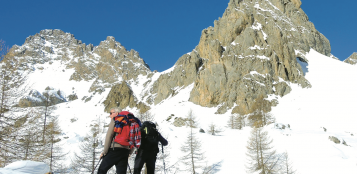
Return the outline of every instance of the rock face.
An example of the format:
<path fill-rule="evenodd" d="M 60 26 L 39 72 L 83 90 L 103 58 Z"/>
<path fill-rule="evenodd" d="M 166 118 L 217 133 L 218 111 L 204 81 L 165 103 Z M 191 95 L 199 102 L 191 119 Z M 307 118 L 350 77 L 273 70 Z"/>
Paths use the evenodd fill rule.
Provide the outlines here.
<path fill-rule="evenodd" d="M 192 85 L 189 101 L 205 107 L 218 107 L 216 113 L 220 114 L 228 112 L 245 115 L 253 112 L 252 107 L 256 102 L 259 95 L 265 98 L 269 95 L 283 96 L 291 92 L 290 83 L 298 84 L 302 87 L 310 87 L 310 84 L 304 76 L 308 62 L 304 55 L 312 49 L 332 58 L 329 41 L 320 33 L 316 29 L 302 9 L 300 0 L 230 0 L 229 4 L 222 17 L 215 21 L 213 26 L 203 30 L 198 44 L 193 51 L 180 57 L 171 69 L 158 75 L 150 71 L 149 67 L 139 55 L 139 53 L 133 50 L 128 51 L 113 37 L 109 36 L 97 46 L 87 45 L 78 40 L 71 34 L 58 30 L 44 30 L 33 36 L 28 37 L 22 46 L 13 46 L 9 53 L 24 61 L 23 69 L 32 70 L 36 69 L 43 70 L 45 66 L 40 65 L 48 62 L 59 61 L 69 69 L 75 70 L 68 80 L 79 81 L 91 81 L 91 86 L 88 92 L 90 97 L 77 96 L 69 99 L 81 98 L 86 102 L 90 101 L 94 95 L 103 93 L 107 89 L 112 89 L 104 103 L 106 112 L 112 107 L 138 107 L 142 113 L 150 109 L 148 105 L 157 104 L 168 98 L 177 94 L 180 89 Z M 131 84 L 139 84 L 139 75 L 146 77 L 146 83 L 140 83 L 143 87 L 140 94 L 134 94 L 131 88 Z M 269 111 L 271 106 L 277 105 L 277 101 L 266 101 L 264 110 Z"/>
<path fill-rule="evenodd" d="M 310 83 L 305 79 L 301 67 L 297 62 L 297 58 L 303 59 L 307 62 L 304 56 L 311 48 L 329 57 L 331 49 L 329 42 L 322 34 L 318 32 L 300 7 L 301 0 L 231 0 L 222 17 L 214 22 L 214 26 L 203 30 L 198 46 L 190 53 L 182 56 L 176 63 L 172 71 L 161 76 L 155 83 L 152 93 L 157 95 L 154 101 L 155 104 L 170 96 L 175 94 L 175 90 L 179 87 L 185 87 L 193 83 L 194 87 L 190 95 L 190 101 L 205 107 L 212 107 L 221 106 L 216 113 L 224 113 L 230 108 L 233 113 L 246 114 L 251 113 L 250 107 L 259 95 L 265 96 L 272 94 L 283 96 L 289 93 L 291 89 L 288 84 L 293 83 L 299 84 L 303 87 L 309 87 Z"/>
<path fill-rule="evenodd" d="M 141 113 L 145 113 L 146 111 L 150 109 L 151 108 L 147 106 L 143 103 L 138 101 L 133 94 L 133 92 L 130 88 L 127 83 L 123 83 L 114 85 L 108 95 L 106 99 L 103 103 L 105 107 L 105 111 L 109 112 L 111 108 L 117 107 L 124 108 L 128 107 L 128 106 L 132 108 L 135 107 L 139 109 Z"/>
<path fill-rule="evenodd" d="M 23 64 L 22 69 L 31 71 L 36 70 L 44 70 L 43 64 L 47 63 L 51 64 L 56 61 L 58 61 L 68 69 L 75 69 L 69 80 L 78 81 L 91 81 L 92 84 L 89 90 L 90 95 L 100 94 L 105 91 L 105 88 L 110 88 L 115 84 L 119 82 L 126 81 L 134 82 L 140 74 L 144 76 L 152 74 L 149 67 L 139 55 L 139 53 L 134 50 L 129 51 L 111 36 L 109 36 L 97 46 L 93 46 L 92 44 L 87 45 L 76 39 L 72 34 L 64 32 L 60 30 L 50 30 L 48 29 L 40 31 L 40 33 L 28 37 L 23 45 L 21 46 L 14 45 L 11 49 L 8 54 L 22 60 Z M 69 100 L 73 100 L 78 98 L 78 96 L 70 96 Z M 34 104 L 34 103 L 27 105 L 29 106 Z M 24 98 L 23 103 L 26 103 Z"/>
<path fill-rule="evenodd" d="M 329 140 L 337 144 L 340 144 L 340 140 L 337 138 L 333 136 L 329 136 Z"/>
<path fill-rule="evenodd" d="M 50 106 L 65 102 L 67 101 L 64 96 L 64 95 L 61 91 L 57 91 L 52 88 L 49 87 L 48 86 L 42 94 L 36 90 L 31 90 L 28 95 L 24 97 L 19 100 L 19 106 L 21 107 L 25 107 L 44 106 Z"/>
<path fill-rule="evenodd" d="M 146 75 L 151 72 L 148 66 L 135 50 L 128 51 L 118 42 L 112 36 L 108 36 L 106 40 L 101 42 L 99 46 L 93 46 L 92 44 L 86 45 L 81 41 L 76 39 L 72 34 L 64 32 L 60 30 L 50 30 L 43 30 L 39 33 L 28 37 L 23 46 L 13 46 L 10 51 L 14 56 L 21 58 L 26 58 L 27 62 L 33 64 L 41 64 L 55 60 L 59 60 L 69 68 L 67 69 L 74 68 L 75 70 L 70 79 L 71 80 L 79 81 L 84 80 L 86 81 L 95 79 L 93 86 L 100 81 L 104 83 L 111 83 L 119 79 L 128 80 L 135 79 L 139 74 Z M 131 70 L 131 74 L 127 72 Z"/>
<path fill-rule="evenodd" d="M 352 55 L 345 60 L 343 61 L 345 62 L 353 65 L 357 64 L 357 52 L 354 52 Z"/>

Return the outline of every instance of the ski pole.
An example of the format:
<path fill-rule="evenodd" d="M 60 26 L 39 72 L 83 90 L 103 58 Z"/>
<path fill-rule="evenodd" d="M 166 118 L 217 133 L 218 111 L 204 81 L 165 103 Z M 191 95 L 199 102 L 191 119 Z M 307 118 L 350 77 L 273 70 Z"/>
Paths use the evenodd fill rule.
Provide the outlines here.
<path fill-rule="evenodd" d="M 161 144 L 162 146 L 162 150 L 163 158 L 164 172 L 166 174 L 165 164 L 164 159 L 164 155 L 163 144 Z"/>
<path fill-rule="evenodd" d="M 130 173 L 132 173 L 130 167 L 129 163 L 128 162 L 128 166 Z"/>
<path fill-rule="evenodd" d="M 100 162 L 101 161 L 103 157 L 101 157 L 97 164 L 92 172 L 92 174 L 94 174 L 94 172 Z"/>

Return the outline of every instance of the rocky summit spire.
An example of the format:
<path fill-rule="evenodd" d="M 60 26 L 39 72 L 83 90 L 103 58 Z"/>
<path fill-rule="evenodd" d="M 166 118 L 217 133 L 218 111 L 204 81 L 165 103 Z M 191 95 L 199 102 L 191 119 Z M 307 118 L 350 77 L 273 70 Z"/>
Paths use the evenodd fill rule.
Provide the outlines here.
<path fill-rule="evenodd" d="M 345 60 L 343 61 L 345 62 L 353 65 L 357 64 L 357 52 L 354 52 L 352 55 Z"/>
<path fill-rule="evenodd" d="M 186 86 L 195 83 L 189 100 L 202 106 L 211 107 L 220 106 L 216 113 L 225 113 L 229 108 L 234 113 L 246 114 L 252 112 L 250 108 L 260 94 L 266 97 L 270 94 L 284 96 L 292 90 L 287 83 L 297 83 L 304 87 L 311 86 L 305 78 L 297 59 L 308 62 L 304 56 L 311 48 L 329 57 L 331 49 L 329 42 L 322 34 L 317 31 L 302 9 L 300 0 L 231 0 L 222 17 L 214 22 L 214 26 L 203 30 L 198 46 L 190 53 L 182 56 L 176 63 L 174 69 L 169 73 L 160 77 L 155 86 L 153 93 L 157 92 L 155 104 L 175 93 L 174 89 L 178 86 Z M 271 105 L 266 105 L 267 111 Z"/>

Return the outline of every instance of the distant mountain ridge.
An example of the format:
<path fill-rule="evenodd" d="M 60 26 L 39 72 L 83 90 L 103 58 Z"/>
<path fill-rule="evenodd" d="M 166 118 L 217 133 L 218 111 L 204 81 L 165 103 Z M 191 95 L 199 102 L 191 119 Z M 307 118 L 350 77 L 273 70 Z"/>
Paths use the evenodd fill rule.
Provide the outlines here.
<path fill-rule="evenodd" d="M 222 17 L 215 21 L 213 26 L 203 30 L 200 41 L 193 51 L 180 57 L 170 70 L 162 73 L 152 72 L 136 50 L 127 51 L 114 37 L 109 36 L 97 46 L 83 44 L 71 34 L 58 30 L 43 30 L 39 33 L 27 38 L 23 46 L 13 46 L 9 53 L 25 62 L 24 67 L 34 70 L 41 70 L 41 64 L 57 61 L 74 71 L 69 80 L 76 81 L 91 81 L 91 86 L 89 90 L 90 95 L 100 94 L 109 88 L 124 89 L 129 93 L 125 94 L 112 91 L 117 95 L 128 95 L 128 105 L 114 104 L 115 105 L 124 107 L 128 106 L 146 108 L 142 111 L 148 110 L 148 106 L 157 104 L 168 98 L 177 94 L 178 90 L 193 84 L 193 88 L 190 94 L 189 101 L 205 107 L 219 107 L 216 113 L 220 114 L 225 113 L 229 110 L 233 113 L 238 113 L 244 115 L 252 112 L 251 107 L 258 96 L 263 95 L 265 99 L 270 95 L 284 96 L 291 91 L 289 83 L 296 83 L 304 87 L 309 87 L 310 83 L 305 79 L 303 69 L 298 60 L 308 63 L 304 55 L 312 49 L 332 58 L 330 44 L 328 40 L 319 32 L 315 28 L 301 8 L 301 0 L 269 0 L 265 1 L 255 0 L 231 0 Z M 138 83 L 139 75 L 146 79 L 140 95 L 132 93 L 130 86 Z M 277 105 L 276 101 L 272 100 L 264 108 L 269 111 L 272 105 Z M 113 106 L 114 101 L 107 100 L 107 105 Z"/>
<path fill-rule="evenodd" d="M 125 81 L 135 80 L 140 75 L 146 76 L 152 73 L 149 67 L 142 58 L 140 58 L 139 53 L 134 50 L 127 51 L 119 42 L 115 41 L 114 37 L 109 36 L 97 46 L 93 46 L 92 44 L 84 45 L 81 41 L 76 39 L 72 34 L 64 32 L 58 29 L 52 30 L 47 29 L 27 38 L 24 44 L 21 46 L 14 45 L 11 49 L 8 54 L 23 62 L 22 64 L 24 69 L 32 71 L 44 71 L 43 64 L 52 64 L 55 62 L 59 62 L 67 67 L 61 71 L 65 72 L 65 71 L 70 69 L 74 70 L 69 80 L 78 81 L 91 81 L 92 84 L 88 93 L 99 94 L 105 91 L 106 88 L 110 88 L 116 84 Z M 33 104 L 29 103 L 24 106 L 35 106 L 35 99 Z M 45 89 L 36 89 L 40 91 Z M 31 99 L 32 97 L 25 97 Z"/>

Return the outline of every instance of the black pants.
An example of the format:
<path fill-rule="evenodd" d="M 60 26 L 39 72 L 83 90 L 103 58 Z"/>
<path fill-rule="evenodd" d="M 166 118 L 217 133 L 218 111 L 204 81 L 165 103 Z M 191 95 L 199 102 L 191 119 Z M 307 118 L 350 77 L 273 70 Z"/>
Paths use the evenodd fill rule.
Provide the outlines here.
<path fill-rule="evenodd" d="M 124 148 L 114 148 L 110 148 L 107 154 L 104 156 L 102 161 L 98 169 L 98 174 L 106 174 L 109 169 L 114 165 L 116 166 L 116 173 L 119 174 L 126 174 L 128 163 L 129 150 Z"/>
<path fill-rule="evenodd" d="M 157 153 L 156 151 L 146 151 L 139 149 L 139 150 L 135 159 L 134 172 L 134 174 L 140 174 L 141 171 L 144 164 L 145 162 L 146 164 L 147 170 L 147 174 L 154 174 L 155 170 L 155 165 Z"/>

